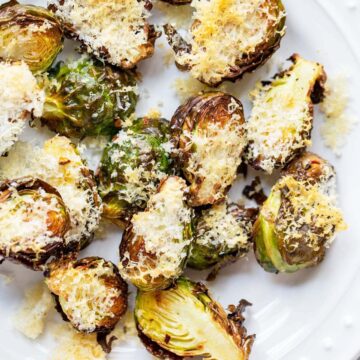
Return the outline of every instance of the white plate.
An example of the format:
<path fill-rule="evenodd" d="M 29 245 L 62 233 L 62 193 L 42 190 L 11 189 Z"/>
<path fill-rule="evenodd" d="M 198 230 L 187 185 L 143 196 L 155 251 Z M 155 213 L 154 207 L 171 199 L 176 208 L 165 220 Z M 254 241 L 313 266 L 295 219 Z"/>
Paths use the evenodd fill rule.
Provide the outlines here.
<path fill-rule="evenodd" d="M 340 235 L 328 253 L 324 262 L 317 268 L 302 271 L 292 275 L 274 275 L 264 272 L 257 264 L 251 253 L 247 262 L 243 260 L 223 270 L 215 282 L 208 284 L 213 294 L 224 305 L 235 303 L 243 297 L 255 304 L 248 310 L 246 323 L 249 333 L 257 333 L 251 360 L 276 360 L 281 359 L 300 360 L 353 360 L 360 349 L 360 240 L 360 190 L 359 181 L 360 127 L 355 127 L 341 158 L 337 158 L 324 147 L 318 131 L 322 116 L 316 113 L 313 150 L 333 162 L 337 169 L 341 206 L 350 227 L 348 231 Z M 287 23 L 288 30 L 280 49 L 273 58 L 281 62 L 297 51 L 305 57 L 323 63 L 330 77 L 345 72 L 350 75 L 350 91 L 353 97 L 353 109 L 360 107 L 360 47 L 356 48 L 360 31 L 360 3 L 353 0 L 317 0 L 298 1 L 284 0 L 288 13 Z M 0 272 L 12 274 L 16 280 L 5 286 L 0 280 L 0 360 L 35 360 L 49 359 L 53 346 L 48 334 L 35 342 L 28 340 L 12 328 L 11 318 L 22 300 L 24 288 L 41 279 L 41 274 L 34 273 L 14 264 L 6 263 L 0 267 Z M 179 103 L 172 85 L 175 78 L 186 75 L 178 72 L 174 66 L 165 68 L 162 59 L 164 49 L 158 48 L 154 57 L 143 62 L 139 67 L 144 79 L 140 90 L 147 89 L 148 97 L 143 96 L 138 107 L 138 115 L 145 114 L 151 108 L 158 106 L 159 101 L 165 103 L 161 109 L 163 116 L 170 118 Z M 118 259 L 118 250 L 121 234 L 117 229 L 111 228 L 106 240 L 95 241 L 84 251 L 84 255 L 100 255 L 116 263 Z M 265 66 L 238 83 L 239 97 L 244 102 L 246 114 L 249 114 L 248 92 L 257 80 L 273 75 L 275 67 Z M 115 348 L 109 359 L 135 360 L 151 358 L 143 349 L 131 342 Z M 28 129 L 25 138 L 30 139 L 48 137 L 49 133 L 40 136 L 33 129 Z M 199 280 L 205 278 L 203 273 L 189 272 L 190 276 Z M 234 189 L 231 193 L 239 199 L 240 194 Z M 45 1 L 35 0 L 31 2 L 42 5 Z M 163 38 L 157 43 L 164 42 Z"/>

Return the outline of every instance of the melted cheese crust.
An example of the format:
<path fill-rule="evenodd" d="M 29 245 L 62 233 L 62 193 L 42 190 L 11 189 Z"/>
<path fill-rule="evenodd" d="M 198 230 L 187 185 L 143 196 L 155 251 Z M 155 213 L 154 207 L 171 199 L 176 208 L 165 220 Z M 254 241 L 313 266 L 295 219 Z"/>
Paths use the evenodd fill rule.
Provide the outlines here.
<path fill-rule="evenodd" d="M 249 247 L 249 236 L 252 226 L 250 222 L 240 221 L 229 211 L 228 206 L 225 202 L 220 204 L 212 206 L 210 209 L 202 211 L 201 217 L 197 227 L 196 243 L 208 247 L 232 249 L 242 249 L 247 250 Z"/>
<path fill-rule="evenodd" d="M 113 269 L 107 265 L 105 260 L 102 259 L 97 262 L 97 267 L 89 267 L 85 269 L 82 267 L 73 267 L 70 262 L 67 267 L 61 267 L 51 272 L 50 276 L 45 281 L 51 292 L 57 295 L 62 309 L 71 322 L 81 331 L 92 332 L 97 328 L 106 317 L 115 317 L 112 308 L 117 298 L 123 295 L 121 290 L 113 287 L 106 286 L 106 278 L 114 276 Z"/>
<path fill-rule="evenodd" d="M 244 134 L 244 126 L 239 125 L 239 116 L 236 112 L 239 106 L 234 100 L 229 106 L 229 111 L 232 116 L 225 126 L 218 123 L 210 124 L 205 130 L 199 129 L 193 132 L 185 131 L 184 135 L 188 140 L 185 152 L 192 153 L 186 167 L 186 171 L 193 179 L 191 189 L 196 187 L 196 199 L 205 200 L 209 203 L 213 203 L 223 198 L 226 189 L 232 184 L 236 177 L 237 169 L 241 162 L 241 156 L 246 144 L 246 138 Z M 197 178 L 202 180 L 200 187 L 197 185 Z M 190 150 L 195 147 L 195 151 Z"/>
<path fill-rule="evenodd" d="M 118 65 L 134 64 L 142 57 L 141 52 L 141 48 L 146 46 L 148 42 L 148 35 L 145 30 L 146 24 L 146 19 L 150 14 L 144 7 L 144 2 L 135 0 L 67 0 L 63 1 L 57 0 L 49 0 L 48 5 L 57 7 L 55 13 L 67 23 L 71 25 L 72 30 L 84 44 L 88 47 L 88 51 L 101 58 L 105 49 L 106 58 L 111 64 Z"/>
<path fill-rule="evenodd" d="M 30 120 L 30 115 L 41 116 L 45 97 L 44 92 L 38 87 L 36 79 L 32 74 L 28 66 L 24 63 L 0 63 L 0 76 L 1 82 L 0 103 L 0 156 L 6 152 L 17 141 L 18 137 L 25 127 L 26 120 Z"/>
<path fill-rule="evenodd" d="M 45 251 L 45 247 L 56 242 L 63 242 L 62 238 L 55 236 L 49 228 L 49 213 L 59 213 L 60 209 L 60 205 L 57 198 L 45 193 L 45 191 L 40 189 L 38 198 L 36 200 L 33 196 L 25 195 L 20 195 L 15 188 L 9 188 L 12 192 L 11 199 L 0 203 L 0 248 L 4 251 L 6 256 L 10 256 L 10 252 L 16 253 L 29 250 L 37 254 Z"/>

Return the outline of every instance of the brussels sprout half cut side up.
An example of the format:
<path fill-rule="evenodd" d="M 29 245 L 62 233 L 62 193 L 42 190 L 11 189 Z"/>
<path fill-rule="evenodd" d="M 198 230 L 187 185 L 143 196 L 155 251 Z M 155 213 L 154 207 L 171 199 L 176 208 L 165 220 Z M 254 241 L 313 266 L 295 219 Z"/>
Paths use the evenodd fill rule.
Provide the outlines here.
<path fill-rule="evenodd" d="M 195 283 L 185 278 L 179 278 L 173 287 L 166 290 L 150 292 L 138 291 L 135 306 L 135 319 L 140 338 L 150 352 L 164 359 L 180 359 L 198 356 L 220 360 L 236 359 L 241 360 L 248 360 L 254 336 L 246 336 L 246 330 L 242 325 L 244 320 L 242 313 L 244 306 L 249 305 L 245 300 L 241 301 L 238 307 L 231 306 L 232 313 L 227 315 L 221 305 L 212 299 L 206 287 L 200 283 Z"/>
<path fill-rule="evenodd" d="M 150 0 L 128 0 L 120 1 L 104 0 L 100 1 L 86 0 L 48 0 L 48 8 L 63 21 L 65 34 L 68 37 L 80 41 L 84 50 L 101 60 L 124 69 L 132 69 L 142 60 L 152 56 L 154 49 L 155 40 L 161 33 L 155 30 L 154 25 L 150 25 L 147 20 L 150 15 L 152 4 Z"/>
<path fill-rule="evenodd" d="M 258 209 L 245 208 L 234 203 L 229 203 L 225 202 L 212 206 L 211 208 L 202 210 L 195 219 L 194 238 L 188 262 L 188 266 L 201 270 L 215 266 L 209 275 L 208 280 L 214 279 L 219 270 L 226 265 L 234 262 L 241 257 L 246 255 L 252 244 L 252 227 L 258 213 Z"/>
<path fill-rule="evenodd" d="M 235 80 L 242 77 L 246 72 L 250 72 L 266 62 L 279 47 L 281 39 L 285 32 L 285 10 L 280 0 L 263 0 L 259 1 L 249 0 L 201 0 L 190 3 L 194 9 L 193 22 L 189 30 L 189 42 L 185 41 L 173 26 L 166 24 L 163 29 L 174 52 L 176 64 L 180 69 L 189 71 L 193 77 L 210 86 L 214 87 L 226 80 Z"/>
<path fill-rule="evenodd" d="M 25 176 L 32 176 L 47 182 L 59 192 L 68 210 L 70 219 L 70 227 L 65 236 L 66 251 L 78 252 L 90 243 L 97 228 L 100 220 L 102 209 L 102 203 L 97 188 L 92 171 L 85 165 L 76 146 L 67 138 L 62 136 L 56 136 L 44 142 L 44 146 L 41 148 L 25 142 L 18 142 L 10 152 L 6 158 L 0 158 L 0 180 L 13 179 Z"/>
<path fill-rule="evenodd" d="M 51 130 L 65 136 L 82 138 L 86 136 L 109 135 L 115 135 L 121 126 L 123 121 L 133 114 L 137 101 L 136 73 L 129 71 L 123 71 L 84 56 L 78 60 L 70 63 L 60 62 L 50 71 L 45 83 L 46 98 L 41 119 L 42 123 L 46 124 Z"/>
<path fill-rule="evenodd" d="M 70 220 L 66 207 L 59 193 L 51 186 L 47 183 L 38 179 L 29 177 L 26 177 L 0 183 L 0 256 L 2 256 L 23 264 L 35 270 L 42 270 L 43 266 L 50 257 L 59 253 L 64 247 L 64 236 L 69 228 Z"/>
<path fill-rule="evenodd" d="M 184 180 L 175 176 L 170 176 L 161 182 L 157 193 L 151 196 L 148 203 L 147 209 L 134 215 L 124 233 L 120 247 L 120 260 L 119 269 L 122 276 L 144 291 L 163 289 L 171 285 L 176 278 L 180 276 L 184 268 L 192 239 L 192 210 L 186 205 L 185 196 L 186 184 Z"/>
<path fill-rule="evenodd" d="M 335 205 L 334 194 L 324 190 L 324 183 L 315 181 L 317 174 L 314 178 L 311 169 L 307 168 L 309 177 L 302 181 L 306 174 L 300 166 L 308 161 L 309 155 L 300 159 L 299 166 L 300 172 L 295 175 L 284 175 L 273 188 L 268 198 L 264 203 L 254 227 L 254 247 L 256 257 L 259 263 L 268 272 L 285 272 L 289 273 L 319 264 L 323 259 L 327 249 L 334 239 L 336 233 L 347 228 L 340 210 Z M 292 172 L 295 167 L 293 163 Z"/>
<path fill-rule="evenodd" d="M 63 32 L 61 23 L 51 12 L 44 8 L 32 5 L 19 4 L 16 0 L 12 0 L 0 6 L 0 39 L 1 43 L 0 52 L 0 59 L 26 62 L 32 72 L 37 73 L 45 72 L 51 65 L 63 47 Z"/>
<path fill-rule="evenodd" d="M 253 107 L 251 115 L 247 121 L 247 135 L 249 143 L 244 154 L 245 161 L 258 170 L 263 170 L 270 174 L 277 168 L 282 169 L 294 158 L 305 150 L 307 146 L 311 145 L 311 133 L 313 125 L 313 111 L 314 105 L 320 102 L 323 97 L 326 74 L 321 64 L 303 59 L 300 55 L 296 54 L 290 58 L 293 64 L 290 68 L 276 75 L 272 80 L 259 83 L 250 95 L 253 102 Z"/>
<path fill-rule="evenodd" d="M 45 272 L 45 281 L 49 289 L 54 296 L 56 301 L 56 307 L 65 321 L 69 321 L 73 327 L 79 331 L 86 333 L 97 333 L 99 338 L 104 337 L 113 330 L 116 324 L 125 313 L 127 308 L 128 294 L 128 290 L 127 285 L 120 276 L 116 266 L 110 262 L 98 257 L 89 257 L 78 260 L 67 257 L 49 263 Z"/>
<path fill-rule="evenodd" d="M 172 172 L 172 161 L 171 157 L 172 147 L 170 140 L 169 122 L 164 119 L 144 118 L 135 119 L 132 125 L 121 130 L 105 148 L 102 157 L 97 174 L 98 188 L 104 203 L 104 210 L 103 215 L 121 227 L 125 226 L 134 213 L 145 209 L 150 196 L 156 192 L 160 181 Z"/>
<path fill-rule="evenodd" d="M 177 109 L 171 121 L 171 127 L 173 142 L 178 149 L 177 157 L 184 176 L 190 183 L 189 192 L 189 204 L 194 207 L 222 202 L 236 177 L 237 170 L 241 162 L 241 155 L 246 145 L 243 108 L 239 100 L 230 95 L 219 92 L 209 92 L 191 98 Z"/>

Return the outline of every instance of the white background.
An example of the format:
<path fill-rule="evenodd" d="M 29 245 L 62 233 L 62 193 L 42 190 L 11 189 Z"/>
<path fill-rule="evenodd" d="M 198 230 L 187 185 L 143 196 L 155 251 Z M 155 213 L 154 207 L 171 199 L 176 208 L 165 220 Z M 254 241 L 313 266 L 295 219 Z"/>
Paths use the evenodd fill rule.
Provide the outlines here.
<path fill-rule="evenodd" d="M 249 333 L 256 333 L 257 337 L 251 355 L 251 360 L 353 360 L 360 349 L 360 190 L 359 182 L 360 126 L 354 129 L 341 158 L 337 158 L 324 146 L 317 130 L 323 119 L 316 112 L 314 135 L 314 151 L 327 158 L 334 164 L 338 172 L 340 202 L 350 229 L 339 236 L 321 266 L 291 275 L 275 275 L 266 273 L 257 265 L 253 255 L 223 270 L 215 282 L 208 284 L 215 298 L 225 305 L 237 302 L 244 297 L 254 304 L 248 311 L 246 324 Z M 285 61 L 292 53 L 297 52 L 306 58 L 319 61 L 324 64 L 329 77 L 335 77 L 340 73 L 349 74 L 352 109 L 355 113 L 360 104 L 360 48 L 359 44 L 360 28 L 360 2 L 353 0 L 284 0 L 289 15 L 287 21 L 288 30 L 280 49 L 275 55 L 272 62 L 255 73 L 247 76 L 236 85 L 239 97 L 244 103 L 246 116 L 250 110 L 247 94 L 257 80 L 265 79 L 273 75 L 277 63 Z M 6 263 L 0 267 L 0 272 L 9 274 L 16 279 L 10 284 L 5 286 L 0 280 L 0 359 L 35 360 L 49 359 L 54 344 L 49 333 L 35 342 L 30 341 L 13 329 L 11 319 L 22 299 L 24 289 L 41 278 L 41 274 L 35 273 L 13 264 Z M 170 118 L 179 103 L 173 87 L 174 79 L 183 75 L 173 66 L 166 68 L 163 64 L 163 48 L 159 48 L 153 58 L 142 63 L 139 68 L 144 77 L 140 92 L 150 94 L 142 97 L 137 110 L 139 115 L 145 114 L 151 108 L 158 107 L 159 100 L 165 104 L 160 109 L 165 117 Z M 112 226 L 106 239 L 95 241 L 83 254 L 100 255 L 117 263 L 121 232 Z M 138 348 L 136 342 L 131 341 L 115 348 L 109 359 L 137 360 L 150 358 L 142 348 Z M 30 141 L 51 136 L 46 130 L 40 135 L 29 128 L 24 137 Z M 236 200 L 244 183 L 240 178 L 237 185 L 231 192 Z M 189 272 L 190 276 L 203 281 L 204 273 Z M 31 3 L 43 4 L 42 0 Z M 158 42 L 165 42 L 162 37 Z"/>

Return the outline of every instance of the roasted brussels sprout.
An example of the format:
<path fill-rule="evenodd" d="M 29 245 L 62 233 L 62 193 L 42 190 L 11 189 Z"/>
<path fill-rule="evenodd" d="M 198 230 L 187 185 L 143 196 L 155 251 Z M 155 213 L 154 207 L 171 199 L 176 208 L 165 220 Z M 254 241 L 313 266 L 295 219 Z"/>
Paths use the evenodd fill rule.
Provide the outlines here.
<path fill-rule="evenodd" d="M 159 186 L 158 193 L 150 197 L 147 209 L 134 215 L 124 233 L 120 247 L 120 260 L 119 269 L 122 276 L 144 291 L 167 288 L 182 273 L 188 254 L 192 238 L 192 211 L 186 204 L 184 194 L 187 185 L 184 180 L 175 176 L 170 176 L 163 180 Z"/>
<path fill-rule="evenodd" d="M 252 226 L 255 220 L 257 213 L 257 209 L 247 209 L 234 203 L 228 203 L 224 202 L 201 211 L 196 220 L 196 224 L 194 228 L 194 241 L 191 247 L 191 254 L 188 261 L 188 266 L 201 270 L 216 265 L 215 270 L 210 274 L 212 279 L 218 271 L 222 267 L 228 263 L 236 261 L 240 257 L 245 255 L 250 250 L 251 242 Z"/>
<path fill-rule="evenodd" d="M 19 4 L 16 0 L 12 0 L 0 6 L 0 58 L 7 60 L 25 61 L 32 72 L 36 73 L 45 72 L 51 65 L 63 47 L 63 32 L 61 24 L 53 14 L 46 9 L 39 6 Z"/>
<path fill-rule="evenodd" d="M 67 249 L 73 251 L 77 251 L 81 248 L 85 247 L 91 240 L 94 232 L 98 226 L 102 209 L 101 200 L 98 194 L 95 181 L 92 173 L 84 164 L 75 146 L 66 137 L 56 136 L 44 143 L 44 148 L 39 148 L 28 143 L 17 143 L 14 148 L 6 158 L 0 158 L 0 179 L 12 179 L 24 176 L 33 176 L 47 182 L 58 190 L 68 209 L 70 217 L 70 228 L 65 237 L 65 241 Z"/>
<path fill-rule="evenodd" d="M 0 92 L 0 156 L 5 154 L 18 139 L 25 126 L 26 121 L 30 119 L 32 115 L 41 116 L 44 100 L 44 93 L 39 87 L 35 78 L 25 63 L 21 62 L 16 62 L 10 63 L 0 62 L 0 80 L 3 91 Z"/>
<path fill-rule="evenodd" d="M 124 226 L 135 212 L 145 209 L 149 197 L 155 193 L 160 182 L 172 169 L 170 136 L 169 123 L 163 119 L 152 119 L 146 117 L 135 120 L 132 125 L 120 131 L 104 150 L 97 176 L 100 194 L 104 202 L 104 216 L 120 226 Z"/>
<path fill-rule="evenodd" d="M 154 45 L 156 38 L 161 34 L 156 32 L 154 26 L 147 22 L 152 6 L 151 2 L 147 0 L 131 0 L 117 1 L 105 0 L 101 1 L 95 0 L 48 0 L 48 8 L 64 21 L 65 36 L 78 40 L 83 44 L 83 48 L 98 58 L 125 69 L 133 68 L 140 61 L 151 56 L 154 51 Z"/>
<path fill-rule="evenodd" d="M 275 168 L 282 168 L 297 155 L 306 149 L 311 143 L 310 139 L 313 121 L 313 105 L 322 100 L 326 75 L 322 65 L 306 60 L 295 54 L 289 59 L 294 63 L 289 69 L 276 75 L 272 81 L 260 83 L 251 94 L 254 104 L 251 115 L 247 123 L 247 128 L 249 144 L 245 153 L 245 157 L 248 163 L 257 169 L 263 170 L 271 174 Z"/>
<path fill-rule="evenodd" d="M 209 92 L 191 98 L 184 104 L 177 109 L 171 121 L 172 138 L 178 149 L 178 159 L 185 177 L 191 184 L 189 191 L 189 202 L 193 207 L 216 203 L 222 200 L 235 179 L 237 170 L 241 162 L 241 155 L 246 144 L 243 109 L 241 102 L 230 95 L 219 92 Z"/>
<path fill-rule="evenodd" d="M 52 186 L 41 180 L 29 177 L 25 177 L 17 179 L 5 181 L 0 183 L 0 255 L 9 258 L 25 265 L 35 270 L 41 270 L 48 258 L 54 255 L 62 249 L 64 245 L 64 236 L 69 227 L 69 215 L 60 195 Z"/>
<path fill-rule="evenodd" d="M 45 272 L 45 281 L 49 289 L 54 296 L 57 304 L 57 310 L 62 314 L 64 321 L 70 321 L 73 327 L 82 332 L 89 333 L 94 332 L 105 335 L 112 331 L 122 315 L 126 312 L 127 306 L 128 289 L 126 284 L 120 276 L 116 266 L 110 262 L 98 257 L 89 257 L 77 260 L 66 257 L 65 258 L 51 262 L 48 266 Z"/>
<path fill-rule="evenodd" d="M 50 72 L 46 84 L 46 98 L 41 119 L 50 129 L 62 135 L 70 137 L 78 137 L 102 135 L 115 135 L 121 126 L 122 122 L 134 112 L 137 100 L 135 73 L 128 71 L 122 71 L 86 57 L 70 63 L 59 62 Z"/>
<path fill-rule="evenodd" d="M 173 287 L 167 290 L 148 292 L 138 291 L 135 307 L 135 319 L 140 337 L 149 351 L 164 359 L 180 359 L 197 356 L 219 360 L 228 360 L 233 359 L 244 360 L 248 359 L 254 336 L 246 336 L 246 330 L 242 324 L 244 320 L 242 313 L 244 306 L 250 304 L 243 299 L 237 308 L 233 306 L 229 307 L 233 313 L 227 315 L 222 306 L 211 298 L 206 287 L 200 283 L 195 283 L 185 278 L 179 278 Z"/>
<path fill-rule="evenodd" d="M 242 77 L 244 73 L 252 71 L 266 62 L 279 47 L 281 39 L 285 32 L 285 10 L 280 0 L 262 0 L 258 1 L 250 0 L 243 1 L 215 0 L 200 0 L 190 3 L 194 7 L 193 22 L 189 31 L 190 43 L 186 42 L 171 25 L 165 25 L 164 29 L 170 45 L 175 53 L 175 61 L 180 69 L 189 70 L 193 77 L 211 86 L 216 86 L 225 80 L 235 80 Z"/>
<path fill-rule="evenodd" d="M 338 231 L 345 230 L 346 226 L 341 212 L 334 204 L 334 199 L 323 191 L 323 183 L 318 181 L 316 175 L 308 168 L 308 174 L 301 170 L 294 175 L 284 175 L 273 188 L 268 198 L 263 205 L 254 227 L 255 252 L 257 260 L 266 271 L 273 272 L 294 272 L 298 270 L 319 264 L 324 258 L 326 250 L 330 245 Z M 291 167 L 289 174 L 296 168 Z M 304 163 L 300 160 L 299 164 Z"/>

